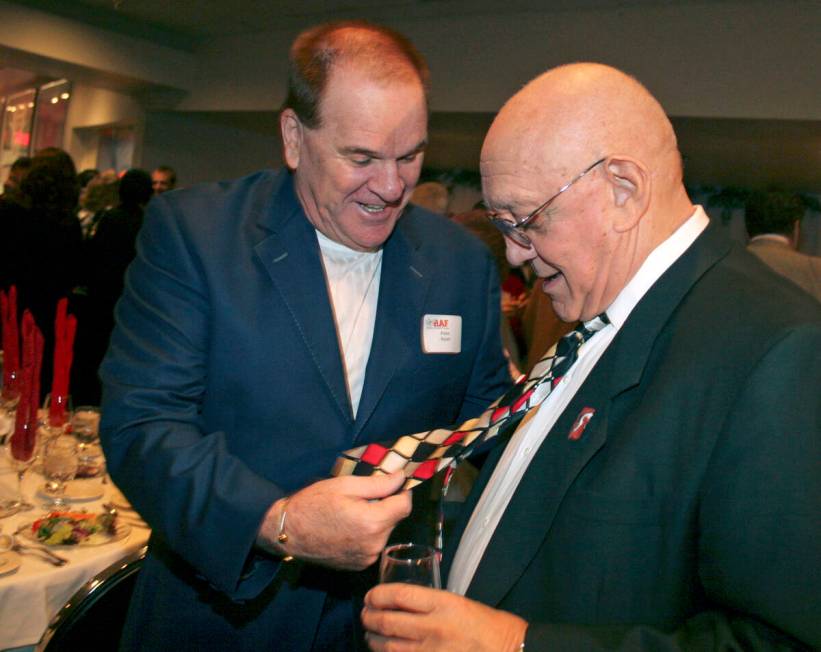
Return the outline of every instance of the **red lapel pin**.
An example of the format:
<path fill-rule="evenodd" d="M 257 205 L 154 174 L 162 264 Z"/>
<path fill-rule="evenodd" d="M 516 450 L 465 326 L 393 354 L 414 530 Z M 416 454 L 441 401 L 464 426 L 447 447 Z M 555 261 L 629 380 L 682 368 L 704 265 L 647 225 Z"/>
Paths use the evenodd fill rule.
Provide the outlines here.
<path fill-rule="evenodd" d="M 595 413 L 595 409 L 590 407 L 586 407 L 581 410 L 572 427 L 568 435 L 568 439 L 572 441 L 576 441 L 580 439 L 585 429 Z"/>

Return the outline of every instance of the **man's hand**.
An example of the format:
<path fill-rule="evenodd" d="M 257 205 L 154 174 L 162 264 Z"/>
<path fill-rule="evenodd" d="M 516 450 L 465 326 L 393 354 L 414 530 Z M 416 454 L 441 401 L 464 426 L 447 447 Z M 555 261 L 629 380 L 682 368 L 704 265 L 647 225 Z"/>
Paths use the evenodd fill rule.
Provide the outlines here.
<path fill-rule="evenodd" d="M 366 595 L 362 618 L 369 646 L 375 652 L 399 651 L 403 652 L 428 651 L 516 652 L 524 641 L 527 622 L 513 614 L 488 607 L 482 604 L 448 592 L 409 584 L 383 584 L 374 588 Z"/>
<path fill-rule="evenodd" d="M 398 522 L 409 515 L 411 510 L 411 496 L 409 490 L 394 495 L 406 479 L 401 472 L 385 476 L 354 477 L 345 476 L 319 481 L 295 493 L 287 500 L 285 530 L 289 540 L 283 545 L 276 543 L 283 501 L 277 501 L 268 511 L 258 534 L 257 545 L 278 554 L 288 554 L 300 559 L 340 569 L 361 570 L 368 567 L 378 559 L 391 531 Z"/>

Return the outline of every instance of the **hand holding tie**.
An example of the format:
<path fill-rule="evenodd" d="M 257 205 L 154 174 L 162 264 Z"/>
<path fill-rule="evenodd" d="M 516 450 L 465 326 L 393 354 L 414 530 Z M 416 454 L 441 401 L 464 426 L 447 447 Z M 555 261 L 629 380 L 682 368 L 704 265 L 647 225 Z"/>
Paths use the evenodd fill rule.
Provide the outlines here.
<path fill-rule="evenodd" d="M 277 542 L 281 524 L 283 501 L 277 501 L 268 512 L 259 533 L 257 540 L 258 545 L 274 553 L 291 555 L 298 559 L 344 570 L 362 570 L 377 561 L 394 526 L 411 512 L 411 496 L 406 490 L 397 494 L 405 479 L 401 473 L 368 477 L 339 477 L 320 481 L 306 487 L 287 499 L 287 519 L 284 523 L 284 532 L 287 536 L 287 542 L 283 544 Z"/>

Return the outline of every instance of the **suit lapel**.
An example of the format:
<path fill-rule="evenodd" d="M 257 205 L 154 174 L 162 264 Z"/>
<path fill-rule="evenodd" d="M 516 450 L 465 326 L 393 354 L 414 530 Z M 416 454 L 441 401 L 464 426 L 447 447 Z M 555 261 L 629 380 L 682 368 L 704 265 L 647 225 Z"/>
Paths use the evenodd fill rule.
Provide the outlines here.
<path fill-rule="evenodd" d="M 659 334 L 695 282 L 730 250 L 730 244 L 714 224 L 710 224 L 691 247 L 664 273 L 636 306 L 615 338 L 552 429 L 527 469 L 488 546 L 467 593 L 468 597 L 497 606 L 521 576 L 538 551 L 551 526 L 562 501 L 573 483 L 592 457 L 606 444 L 609 414 L 619 394 L 640 383 L 649 357 Z M 502 451 L 494 451 L 472 492 L 462 529 L 491 475 Z M 568 437 L 579 414 L 586 408 L 593 408 L 596 412 L 578 440 Z M 446 554 L 454 553 L 457 540 L 451 542 Z"/>
<path fill-rule="evenodd" d="M 286 176 L 273 201 L 259 211 L 259 225 L 270 233 L 255 245 L 255 252 L 280 295 L 311 358 L 324 382 L 325 387 L 339 409 L 341 416 L 350 422 L 352 417 L 336 330 L 318 243 L 314 229 L 305 216 L 294 193 L 292 181 Z"/>
<path fill-rule="evenodd" d="M 402 228 L 404 222 L 400 219 L 395 230 L 384 246 L 377 313 L 370 355 L 368 362 L 364 384 L 354 428 L 354 441 L 359 436 L 376 408 L 395 373 L 419 345 L 421 322 L 426 298 L 431 279 L 420 245 Z"/>
<path fill-rule="evenodd" d="M 585 385 L 585 392 L 580 391 L 556 423 L 532 460 L 502 518 L 486 550 L 467 593 L 469 597 L 491 605 L 498 604 L 523 573 L 537 552 L 549 529 L 564 496 L 572 483 L 587 463 L 606 442 L 609 400 L 589 401 L 583 405 L 581 396 L 604 396 L 603 374 L 593 378 L 592 373 Z M 579 440 L 569 440 L 567 436 L 581 407 L 593 407 L 596 411 Z"/>

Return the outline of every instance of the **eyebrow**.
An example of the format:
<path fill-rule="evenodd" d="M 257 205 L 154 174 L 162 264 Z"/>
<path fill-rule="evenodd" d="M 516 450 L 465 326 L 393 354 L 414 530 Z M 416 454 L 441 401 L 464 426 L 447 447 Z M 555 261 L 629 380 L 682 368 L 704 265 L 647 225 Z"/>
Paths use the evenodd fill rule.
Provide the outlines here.
<path fill-rule="evenodd" d="M 370 158 L 381 159 L 385 157 L 378 152 L 365 148 L 353 146 L 341 148 L 340 152 L 344 155 L 362 155 Z M 409 151 L 397 157 L 399 159 L 406 157 L 424 150 L 428 143 L 427 139 L 425 138 Z"/>

